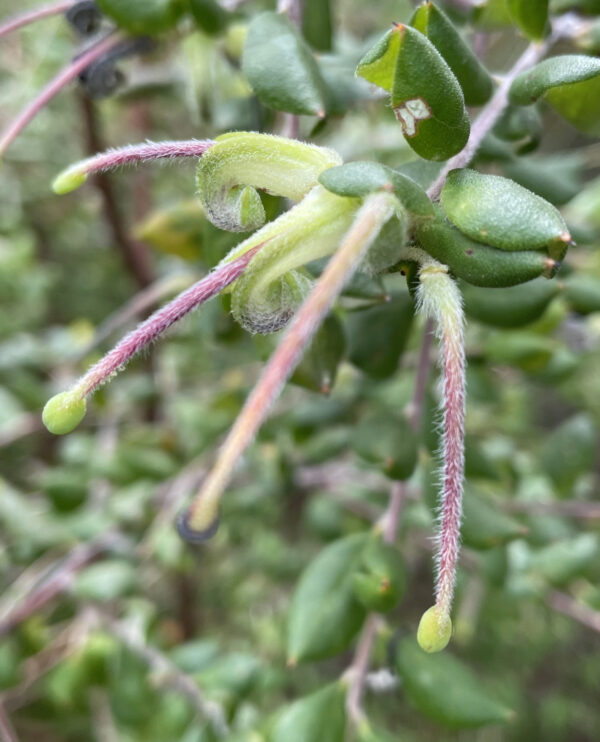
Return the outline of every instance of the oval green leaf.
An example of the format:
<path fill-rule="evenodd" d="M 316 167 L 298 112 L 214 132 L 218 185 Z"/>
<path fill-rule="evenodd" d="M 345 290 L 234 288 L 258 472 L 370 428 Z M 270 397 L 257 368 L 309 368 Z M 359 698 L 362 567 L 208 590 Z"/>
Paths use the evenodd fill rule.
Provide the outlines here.
<path fill-rule="evenodd" d="M 463 149 L 469 137 L 470 126 L 465 107 L 462 89 L 450 67 L 432 43 L 420 32 L 409 26 L 397 24 L 363 57 L 357 68 L 357 74 L 390 93 L 392 107 L 409 145 L 422 157 L 429 160 L 445 160 Z"/>
<path fill-rule="evenodd" d="M 299 33 L 284 15 L 272 12 L 267 12 L 259 15 L 250 23 L 242 57 L 242 69 L 254 91 L 263 103 L 272 108 L 294 114 L 325 116 L 327 105 L 327 89 L 317 64 L 308 46 Z"/>
<path fill-rule="evenodd" d="M 594 78 L 600 75 L 600 58 L 583 55 L 559 55 L 545 60 L 519 75 L 512 83 L 509 93 L 510 102 L 520 105 L 528 105 L 534 102 L 554 88 L 580 82 Z"/>
<path fill-rule="evenodd" d="M 134 34 L 145 34 L 154 35 L 168 30 L 174 26 L 181 14 L 181 4 L 176 0 L 97 0 L 98 5 L 103 13 L 114 20 L 119 27 Z"/>
<path fill-rule="evenodd" d="M 278 717 L 268 738 L 270 742 L 343 742 L 345 733 L 346 722 L 345 705 L 345 690 L 341 683 L 334 683 L 326 686 L 317 692 L 298 700 L 282 711 Z"/>
<path fill-rule="evenodd" d="M 448 64 L 461 86 L 467 105 L 480 105 L 486 102 L 491 96 L 493 89 L 493 82 L 489 73 L 481 63 L 446 14 L 432 2 L 424 2 L 415 12 L 411 20 L 410 24 L 430 40 Z"/>
<path fill-rule="evenodd" d="M 547 249 L 552 258 L 561 261 L 572 238 L 561 215 L 553 205 L 511 180 L 500 176 L 483 174 L 470 169 L 457 169 L 450 172 L 441 194 L 442 205 L 447 216 L 459 230 L 475 241 L 508 251 Z"/>
<path fill-rule="evenodd" d="M 479 322 L 493 326 L 506 328 L 519 327 L 533 322 L 541 317 L 551 302 L 561 291 L 561 285 L 541 279 L 537 279 L 526 284 L 507 288 L 487 289 L 463 284 L 461 288 L 465 304 L 465 310 L 468 315 Z"/>
<path fill-rule="evenodd" d="M 412 179 L 382 164 L 368 161 L 355 161 L 336 167 L 330 168 L 319 175 L 319 182 L 330 191 L 340 196 L 353 197 L 364 197 L 370 193 L 382 190 L 391 190 L 409 214 L 414 217 L 429 217 L 434 215 L 433 207 L 429 198 L 423 189 Z"/>
<path fill-rule="evenodd" d="M 354 599 L 352 583 L 353 576 L 369 535 L 361 533 L 336 541 L 325 548 L 307 568 L 301 577 L 292 601 L 289 618 L 287 650 L 290 663 L 333 656 L 347 647 L 360 628 L 365 617 L 365 609 Z"/>
<path fill-rule="evenodd" d="M 442 219 L 423 223 L 417 228 L 417 239 L 424 250 L 437 260 L 448 266 L 456 276 L 476 286 L 485 287 L 508 287 L 527 282 L 542 275 L 549 279 L 554 276 L 560 264 L 540 251 L 527 251 L 509 252 L 476 242 Z"/>
<path fill-rule="evenodd" d="M 508 9 L 511 17 L 521 30 L 526 37 L 532 40 L 540 40 L 544 37 L 548 24 L 548 12 L 549 0 L 507 0 Z"/>
<path fill-rule="evenodd" d="M 405 639 L 399 645 L 396 660 L 397 669 L 403 680 L 403 689 L 411 703 L 428 718 L 453 729 L 475 728 L 494 723 L 506 723 L 513 716 L 513 712 L 488 694 L 482 686 L 480 679 L 468 668 L 452 656 L 440 653 L 428 654 L 421 649 L 413 639 Z"/>

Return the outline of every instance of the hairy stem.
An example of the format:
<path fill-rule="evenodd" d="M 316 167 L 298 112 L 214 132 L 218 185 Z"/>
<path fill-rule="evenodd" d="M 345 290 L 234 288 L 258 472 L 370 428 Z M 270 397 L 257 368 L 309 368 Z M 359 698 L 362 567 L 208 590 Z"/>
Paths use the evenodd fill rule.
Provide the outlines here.
<path fill-rule="evenodd" d="M 65 0 L 52 4 L 45 5 L 11 18 L 0 26 L 0 37 L 47 17 L 60 14 L 67 10 L 73 4 L 73 0 Z"/>
<path fill-rule="evenodd" d="M 444 415 L 443 430 L 442 510 L 438 551 L 438 572 L 436 594 L 436 606 L 443 616 L 449 615 L 452 601 L 460 539 L 460 525 L 462 513 L 462 497 L 464 470 L 465 369 L 462 298 L 459 289 L 449 276 L 445 266 L 433 262 L 424 266 L 420 272 L 419 301 L 421 311 L 436 322 L 436 333 L 442 344 L 441 361 L 444 391 L 442 408 Z"/>
<path fill-rule="evenodd" d="M 54 190 L 59 193 L 65 193 L 78 187 L 84 183 L 89 175 L 96 173 L 103 173 L 123 166 L 137 164 L 143 162 L 158 160 L 169 160 L 179 158 L 200 158 L 215 142 L 211 140 L 193 140 L 183 141 L 172 141 L 154 142 L 148 141 L 144 143 L 111 149 L 76 163 L 63 171 L 56 178 L 53 185 Z"/>
<path fill-rule="evenodd" d="M 194 533 L 204 532 L 217 518 L 220 499 L 230 479 L 236 463 L 252 440 L 266 416 L 270 407 L 298 363 L 304 351 L 339 294 L 354 272 L 383 225 L 391 216 L 394 208 L 392 198 L 387 194 L 377 194 L 369 197 L 357 213 L 353 224 L 317 282 L 315 287 L 297 313 L 283 339 L 270 360 L 236 420 L 219 454 L 215 464 L 180 525 L 180 531 L 184 537 L 194 540 Z"/>
<path fill-rule="evenodd" d="M 122 41 L 118 34 L 111 34 L 88 49 L 66 66 L 41 92 L 8 126 L 0 138 L 0 154 L 1 156 L 33 118 L 46 106 L 48 102 L 90 65 Z"/>
<path fill-rule="evenodd" d="M 220 267 L 177 297 L 171 302 L 153 314 L 119 342 L 109 353 L 89 370 L 77 383 L 72 392 L 81 398 L 87 396 L 116 373 L 136 354 L 163 333 L 177 321 L 194 309 L 219 293 L 238 278 L 261 246 L 254 248 L 235 260 Z"/>

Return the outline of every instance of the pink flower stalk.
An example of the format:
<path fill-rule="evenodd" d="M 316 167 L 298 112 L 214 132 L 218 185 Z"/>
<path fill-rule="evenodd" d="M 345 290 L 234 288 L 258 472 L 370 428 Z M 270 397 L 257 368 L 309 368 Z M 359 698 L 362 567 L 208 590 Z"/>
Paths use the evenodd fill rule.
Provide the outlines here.
<path fill-rule="evenodd" d="M 367 199 L 355 217 L 355 221 L 309 295 L 292 321 L 284 337 L 271 358 L 237 418 L 220 451 L 215 464 L 199 492 L 188 509 L 180 518 L 178 524 L 180 534 L 186 541 L 201 542 L 213 535 L 218 525 L 218 515 L 220 499 L 232 475 L 235 465 L 258 431 L 270 408 L 298 363 L 303 353 L 337 297 L 358 266 L 362 258 L 385 223 L 393 215 L 393 196 L 381 193 Z"/>
<path fill-rule="evenodd" d="M 122 166 L 157 160 L 166 160 L 189 157 L 200 157 L 214 144 L 213 140 L 193 140 L 183 141 L 146 142 L 141 144 L 131 145 L 112 149 L 76 163 L 60 173 L 56 178 L 53 184 L 54 191 L 61 194 L 68 192 L 82 185 L 90 174 L 112 170 Z"/>
<path fill-rule="evenodd" d="M 0 26 L 0 37 L 44 18 L 62 13 L 67 10 L 73 4 L 74 0 L 62 0 L 64 1 L 43 6 L 32 10 L 10 19 Z"/>
<path fill-rule="evenodd" d="M 446 267 L 432 261 L 422 267 L 420 273 L 419 301 L 422 312 L 436 321 L 436 332 L 442 344 L 441 362 L 443 375 L 443 408 L 444 420 L 441 521 L 438 542 L 438 565 L 435 609 L 441 617 L 449 617 L 453 596 L 460 541 L 460 528 L 462 513 L 462 499 L 464 472 L 465 381 L 465 365 L 462 297 L 455 283 L 449 276 Z"/>
<path fill-rule="evenodd" d="M 49 101 L 91 64 L 102 57 L 122 40 L 118 34 L 111 34 L 88 49 L 66 66 L 41 92 L 9 125 L 0 138 L 0 157 L 27 125 L 46 105 Z"/>
<path fill-rule="evenodd" d="M 71 394 L 81 399 L 87 396 L 128 363 L 130 359 L 180 319 L 197 307 L 218 294 L 237 279 L 262 245 L 258 245 L 235 260 L 224 264 L 182 293 L 167 305 L 158 310 L 125 337 L 105 356 L 82 377 L 71 391 Z"/>

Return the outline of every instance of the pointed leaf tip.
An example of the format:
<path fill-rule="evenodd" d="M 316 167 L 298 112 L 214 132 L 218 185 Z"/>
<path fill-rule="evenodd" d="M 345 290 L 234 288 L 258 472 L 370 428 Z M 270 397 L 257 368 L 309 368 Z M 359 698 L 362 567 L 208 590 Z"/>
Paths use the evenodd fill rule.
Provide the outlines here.
<path fill-rule="evenodd" d="M 77 189 L 87 181 L 87 175 L 83 172 L 67 169 L 59 174 L 54 180 L 52 184 L 52 190 L 59 195 L 63 195 Z"/>
<path fill-rule="evenodd" d="M 56 395 L 49 400 L 45 406 L 42 415 L 42 421 L 46 428 L 52 433 L 56 435 L 61 435 L 69 433 L 77 427 L 85 415 L 86 411 L 86 402 L 85 398 L 81 398 L 72 392 L 63 392 Z"/>

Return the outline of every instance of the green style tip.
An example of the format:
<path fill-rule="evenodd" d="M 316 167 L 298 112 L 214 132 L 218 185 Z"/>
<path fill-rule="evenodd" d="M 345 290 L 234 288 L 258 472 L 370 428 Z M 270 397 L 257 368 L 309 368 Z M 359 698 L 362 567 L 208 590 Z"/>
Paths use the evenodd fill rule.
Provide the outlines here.
<path fill-rule="evenodd" d="M 72 392 L 62 392 L 51 398 L 45 405 L 42 415 L 42 420 L 46 428 L 52 433 L 58 435 L 67 434 L 76 428 L 86 414 L 86 402 L 85 398 L 80 398 Z"/>
<path fill-rule="evenodd" d="M 448 645 L 452 632 L 452 622 L 448 614 L 441 611 L 438 606 L 432 606 L 423 615 L 420 621 L 417 633 L 417 640 L 419 645 L 425 652 L 432 653 L 441 651 Z"/>
<path fill-rule="evenodd" d="M 68 193 L 82 186 L 87 181 L 87 176 L 84 172 L 68 169 L 61 172 L 54 180 L 52 184 L 52 188 L 55 193 L 61 195 Z"/>

